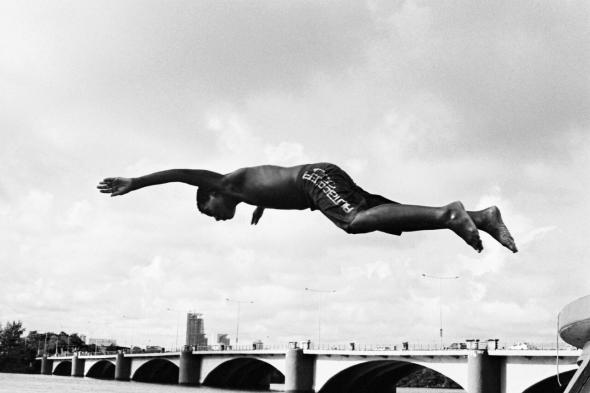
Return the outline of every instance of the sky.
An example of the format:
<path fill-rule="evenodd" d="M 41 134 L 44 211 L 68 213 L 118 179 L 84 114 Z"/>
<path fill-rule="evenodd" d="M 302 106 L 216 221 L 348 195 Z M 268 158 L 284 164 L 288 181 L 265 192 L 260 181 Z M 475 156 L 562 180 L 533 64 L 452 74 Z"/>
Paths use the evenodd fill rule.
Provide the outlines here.
<path fill-rule="evenodd" d="M 369 344 L 438 343 L 441 311 L 445 341 L 497 338 L 505 342 L 555 342 L 556 316 L 566 304 L 590 292 L 588 263 L 590 164 L 590 3 L 583 1 L 322 1 L 49 1 L 0 1 L 0 323 L 21 319 L 28 330 L 77 332 L 92 337 L 114 337 L 120 344 L 173 346 L 184 343 L 185 312 L 202 312 L 210 343 L 218 333 L 228 333 L 234 342 L 238 320 L 240 344 L 259 339 L 275 346 L 306 339 L 318 342 L 318 317 L 322 344 L 365 343 Z M 170 168 L 203 168 L 226 174 L 240 167 L 270 164 L 287 166 L 310 162 L 334 162 L 349 173 L 361 187 L 401 203 L 440 206 L 459 199 L 470 211 L 497 204 L 521 251 L 514 255 L 483 233 L 484 251 L 479 255 L 449 230 L 407 233 L 399 237 L 383 234 L 347 235 L 318 212 L 267 210 L 257 226 L 249 226 L 253 207 L 241 204 L 233 221 L 218 222 L 196 211 L 195 188 L 178 183 L 147 188 L 114 199 L 96 191 L 97 182 L 109 176 L 135 177 Z M 461 277 L 440 283 L 421 275 Z M 336 292 L 321 295 L 306 288 Z M 254 303 L 237 305 L 226 298 Z"/>

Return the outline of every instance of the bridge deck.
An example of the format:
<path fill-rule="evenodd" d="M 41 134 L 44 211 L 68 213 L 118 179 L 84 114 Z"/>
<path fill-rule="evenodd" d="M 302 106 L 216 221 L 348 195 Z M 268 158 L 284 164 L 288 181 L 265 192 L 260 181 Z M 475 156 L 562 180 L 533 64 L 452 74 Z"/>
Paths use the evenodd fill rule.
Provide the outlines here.
<path fill-rule="evenodd" d="M 327 356 L 393 357 L 465 357 L 473 350 L 469 349 L 453 350 L 319 350 L 305 349 L 304 354 Z M 572 350 L 572 349 L 556 351 L 555 349 L 551 350 L 503 350 L 489 350 L 488 354 L 492 356 L 515 357 L 557 357 L 578 357 L 582 355 L 582 350 Z M 213 351 L 201 351 L 192 351 L 194 355 L 215 356 L 234 356 L 238 355 L 245 356 L 285 356 L 287 350 L 235 350 Z M 158 357 L 173 357 L 180 356 L 180 352 L 157 352 L 155 353 L 143 353 L 125 354 L 125 357 L 135 358 Z M 98 354 L 94 355 L 79 355 L 79 359 L 112 359 L 116 358 L 117 354 Z M 73 355 L 63 356 L 49 356 L 48 359 L 55 360 L 67 360 L 72 359 Z M 35 359 L 41 360 L 42 356 Z"/>

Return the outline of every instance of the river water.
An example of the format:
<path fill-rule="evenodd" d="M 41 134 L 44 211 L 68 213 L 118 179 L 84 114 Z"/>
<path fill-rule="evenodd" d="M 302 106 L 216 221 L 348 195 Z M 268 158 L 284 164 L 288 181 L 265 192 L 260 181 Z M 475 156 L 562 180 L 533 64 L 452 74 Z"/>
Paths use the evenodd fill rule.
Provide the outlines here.
<path fill-rule="evenodd" d="M 92 393 L 178 393 L 176 392 L 189 393 L 194 390 L 197 393 L 261 393 L 261 391 L 255 391 L 227 390 L 201 386 L 197 387 L 187 387 L 179 385 L 156 384 L 150 383 L 132 382 L 123 382 L 111 380 L 103 380 L 91 378 L 81 378 L 62 376 L 56 376 L 29 374 L 14 374 L 0 373 L 0 393 L 7 393 Z"/>
<path fill-rule="evenodd" d="M 81 378 L 62 376 L 55 376 L 31 374 L 18 374 L 0 373 L 0 393 L 107 393 L 189 393 L 193 392 L 198 393 L 262 393 L 262 391 L 244 390 L 234 390 L 220 389 L 202 386 L 194 387 L 134 382 L 123 382 L 111 380 L 104 380 L 89 378 Z M 403 388 L 398 388 L 396 393 L 455 393 L 464 392 L 463 390 L 441 389 Z"/>

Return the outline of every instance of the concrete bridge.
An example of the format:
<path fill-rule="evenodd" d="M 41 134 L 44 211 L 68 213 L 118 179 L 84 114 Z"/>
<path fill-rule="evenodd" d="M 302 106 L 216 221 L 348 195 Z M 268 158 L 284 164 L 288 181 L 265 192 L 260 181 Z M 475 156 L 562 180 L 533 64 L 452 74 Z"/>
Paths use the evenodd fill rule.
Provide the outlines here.
<path fill-rule="evenodd" d="M 402 378 L 422 368 L 429 368 L 451 379 L 469 393 L 550 393 L 564 391 L 557 385 L 556 372 L 556 350 L 464 350 L 407 351 L 307 350 L 297 349 L 283 350 L 213 351 L 190 351 L 163 353 L 135 354 L 54 356 L 41 358 L 41 373 L 82 377 L 191 385 L 203 385 L 225 388 L 244 388 L 267 389 L 271 386 L 290 392 L 311 393 L 367 393 L 394 392 L 396 383 Z M 565 386 L 578 368 L 577 362 L 581 352 L 577 350 L 559 351 L 560 379 Z"/>

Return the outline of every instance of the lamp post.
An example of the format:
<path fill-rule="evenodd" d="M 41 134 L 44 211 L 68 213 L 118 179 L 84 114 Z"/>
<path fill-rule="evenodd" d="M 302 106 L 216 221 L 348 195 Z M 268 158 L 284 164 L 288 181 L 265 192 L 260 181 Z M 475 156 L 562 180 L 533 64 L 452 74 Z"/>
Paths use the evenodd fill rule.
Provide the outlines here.
<path fill-rule="evenodd" d="M 425 278 L 436 279 L 439 283 L 439 310 L 440 330 L 439 329 L 440 338 L 441 350 L 443 347 L 443 329 L 442 306 L 442 280 L 450 280 L 459 279 L 461 276 L 439 276 L 424 274 L 423 272 L 422 277 Z"/>
<path fill-rule="evenodd" d="M 137 324 L 135 323 L 140 317 L 131 316 L 127 315 L 122 315 L 122 318 L 127 320 L 130 322 L 131 326 L 131 331 L 134 332 L 136 331 Z M 134 344 L 133 346 L 133 341 L 136 341 L 136 344 L 139 345 L 139 340 L 136 340 L 136 338 L 133 332 L 129 338 L 129 353 L 132 354 L 133 352 Z"/>
<path fill-rule="evenodd" d="M 175 312 L 177 313 L 176 324 L 176 333 L 175 350 L 178 351 L 178 344 L 179 328 L 179 324 L 180 312 L 171 308 L 167 308 L 166 310 L 170 312 Z"/>
<path fill-rule="evenodd" d="M 236 326 L 236 337 L 235 339 L 236 347 L 238 346 L 239 338 L 239 326 L 240 312 L 241 304 L 252 304 L 255 302 L 251 301 L 238 300 L 227 298 L 226 299 L 227 302 L 232 302 L 237 304 Z"/>
<path fill-rule="evenodd" d="M 322 295 L 328 293 L 335 293 L 336 291 L 337 290 L 332 290 L 314 289 L 306 287 L 305 290 L 311 292 L 318 293 L 318 345 L 318 349 L 320 349 L 321 341 L 321 311 Z"/>

